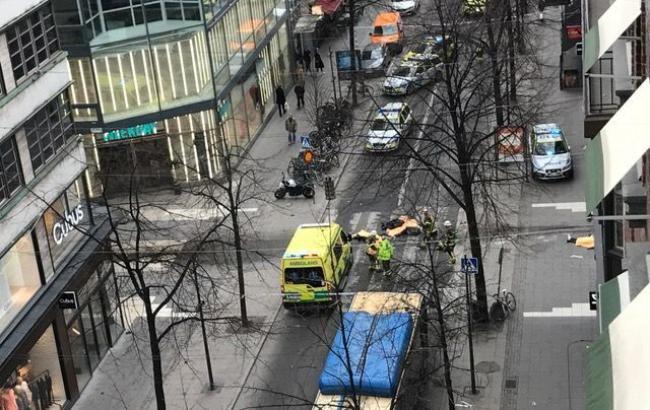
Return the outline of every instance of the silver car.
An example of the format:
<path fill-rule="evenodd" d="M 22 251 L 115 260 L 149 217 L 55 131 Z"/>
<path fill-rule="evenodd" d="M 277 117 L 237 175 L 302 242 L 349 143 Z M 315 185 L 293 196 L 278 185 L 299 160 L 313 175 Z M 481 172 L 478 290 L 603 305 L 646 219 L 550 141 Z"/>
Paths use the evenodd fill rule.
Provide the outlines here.
<path fill-rule="evenodd" d="M 530 149 L 532 174 L 535 179 L 560 179 L 573 177 L 573 165 L 569 146 L 562 130 L 557 124 L 550 123 L 548 124 L 538 124 L 534 126 L 529 138 L 529 145 Z"/>
<path fill-rule="evenodd" d="M 420 6 L 420 0 L 390 0 L 390 6 L 393 10 L 398 12 L 402 15 L 407 15 L 414 14 Z"/>
<path fill-rule="evenodd" d="M 361 59 L 361 67 L 364 73 L 371 75 L 378 74 L 383 74 L 390 62 L 390 56 L 387 47 L 381 44 L 369 44 L 362 50 Z"/>
<path fill-rule="evenodd" d="M 392 151 L 398 149 L 401 138 L 410 132 L 414 123 L 414 119 L 410 108 L 408 104 L 404 102 L 394 102 L 385 105 L 378 110 L 372 122 L 367 135 L 366 150 L 373 152 L 383 152 Z"/>
<path fill-rule="evenodd" d="M 399 64 L 390 70 L 383 85 L 383 92 L 387 95 L 405 95 L 410 93 L 416 89 L 439 79 L 441 75 L 442 63 L 438 58 L 438 64 L 432 64 L 431 62 L 403 61 Z"/>

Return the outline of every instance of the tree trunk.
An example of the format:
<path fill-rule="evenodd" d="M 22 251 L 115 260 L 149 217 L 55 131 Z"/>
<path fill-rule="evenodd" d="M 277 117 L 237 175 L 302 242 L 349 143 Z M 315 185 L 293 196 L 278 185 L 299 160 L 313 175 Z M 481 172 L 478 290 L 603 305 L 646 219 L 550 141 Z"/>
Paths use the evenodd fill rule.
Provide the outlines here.
<path fill-rule="evenodd" d="M 495 42 L 494 33 L 492 27 L 492 21 L 489 17 L 486 22 L 488 37 L 488 52 L 490 60 L 492 75 L 493 95 L 494 99 L 496 119 L 497 127 L 501 128 L 504 124 L 503 103 L 503 99 L 501 91 L 501 75 L 498 58 L 498 48 Z"/>
<path fill-rule="evenodd" d="M 480 235 L 474 202 L 473 203 L 471 184 L 463 183 L 463 194 L 466 207 L 465 209 L 467 221 L 471 252 L 472 256 L 477 258 L 478 262 L 478 272 L 475 276 L 475 281 L 478 313 L 479 315 L 478 320 L 486 320 L 488 316 L 487 297 L 484 267 L 482 257 L 482 248 L 480 239 Z"/>
<path fill-rule="evenodd" d="M 148 289 L 145 289 L 144 294 L 143 301 L 145 309 L 147 324 L 152 365 L 152 370 L 155 392 L 157 410 L 166 410 L 166 405 L 163 381 L 163 373 L 162 368 L 160 346 L 157 333 L 156 324 L 156 318 L 153 314 Z"/>
<path fill-rule="evenodd" d="M 508 48 L 509 70 L 509 98 L 508 111 L 512 110 L 511 103 L 516 102 L 517 96 L 515 52 L 515 36 L 511 4 L 510 0 L 508 0 L 507 9 L 508 31 Z"/>
<path fill-rule="evenodd" d="M 355 7 L 355 0 L 348 0 L 349 24 L 349 47 L 352 57 L 352 75 L 351 79 L 352 95 L 352 103 L 355 107 L 357 103 L 357 74 L 357 64 L 355 52 L 355 35 L 354 31 Z"/>
<path fill-rule="evenodd" d="M 249 327 L 249 322 L 247 314 L 247 309 L 245 287 L 244 271 L 242 253 L 242 246 L 240 228 L 238 221 L 238 207 L 232 191 L 233 188 L 231 183 L 229 190 L 229 198 L 231 209 L 231 215 L 233 226 L 234 238 L 234 242 L 236 253 L 236 261 L 239 292 L 240 304 L 240 310 L 242 325 L 244 327 Z"/>
<path fill-rule="evenodd" d="M 444 311 L 441 305 L 437 277 L 435 271 L 435 267 L 434 254 L 431 243 L 427 243 L 427 248 L 430 266 L 430 272 L 432 279 L 432 285 L 433 301 L 436 313 L 439 330 L 440 345 L 443 353 L 443 361 L 445 385 L 448 398 L 448 402 L 449 410 L 455 410 L 455 403 L 453 385 L 451 374 L 451 370 L 452 366 L 449 354 L 449 349 L 447 341 L 446 325 L 445 324 Z"/>

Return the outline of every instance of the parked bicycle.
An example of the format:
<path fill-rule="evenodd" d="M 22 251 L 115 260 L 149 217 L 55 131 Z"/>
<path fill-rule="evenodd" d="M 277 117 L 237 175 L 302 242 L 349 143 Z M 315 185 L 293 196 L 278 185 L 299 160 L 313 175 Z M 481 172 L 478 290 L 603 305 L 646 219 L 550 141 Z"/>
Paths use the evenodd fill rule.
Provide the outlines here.
<path fill-rule="evenodd" d="M 489 315 L 492 321 L 500 322 L 505 320 L 510 314 L 516 310 L 516 300 L 514 294 L 506 289 L 502 289 L 500 293 L 492 295 L 495 301 L 490 307 L 489 311 Z"/>

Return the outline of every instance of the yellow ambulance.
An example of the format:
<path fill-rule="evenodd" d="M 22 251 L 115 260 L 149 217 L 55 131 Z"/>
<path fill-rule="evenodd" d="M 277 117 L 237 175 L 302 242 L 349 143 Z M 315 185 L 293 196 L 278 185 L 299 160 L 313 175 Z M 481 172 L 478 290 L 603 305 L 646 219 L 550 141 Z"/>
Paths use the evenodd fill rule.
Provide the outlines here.
<path fill-rule="evenodd" d="M 311 304 L 330 303 L 336 299 L 336 288 L 341 289 L 353 263 L 350 241 L 351 237 L 343 231 L 340 225 L 332 223 L 330 224 L 302 224 L 296 230 L 282 258 L 281 265 L 281 289 L 284 307 L 289 308 L 301 305 Z"/>

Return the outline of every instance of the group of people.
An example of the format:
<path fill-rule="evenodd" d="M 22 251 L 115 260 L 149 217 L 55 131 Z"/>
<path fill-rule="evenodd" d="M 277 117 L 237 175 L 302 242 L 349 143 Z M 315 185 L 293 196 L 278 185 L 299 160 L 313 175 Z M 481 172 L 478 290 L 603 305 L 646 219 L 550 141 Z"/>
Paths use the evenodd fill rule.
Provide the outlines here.
<path fill-rule="evenodd" d="M 366 253 L 369 259 L 369 268 L 370 272 L 377 271 L 381 271 L 388 277 L 391 273 L 391 262 L 394 252 L 394 247 L 389 238 L 386 236 L 379 235 L 376 231 L 372 231 L 367 239 Z M 448 262 L 452 265 L 456 263 L 456 257 L 454 251 L 457 241 L 457 237 L 456 232 L 451 221 L 447 220 L 443 223 L 445 230 L 444 236 L 437 242 L 437 249 L 448 254 L 449 257 Z M 429 213 L 428 209 L 424 209 L 422 217 L 422 241 L 419 247 L 423 248 L 436 239 L 438 234 L 435 218 Z"/>
<path fill-rule="evenodd" d="M 302 66 L 305 71 L 311 71 L 311 66 L 312 58 L 311 51 L 308 49 L 303 52 L 305 53 L 300 53 L 300 51 L 296 51 L 296 61 L 298 66 Z M 317 49 L 314 49 L 314 57 L 313 55 L 314 62 L 314 66 L 315 70 L 319 72 L 323 72 L 324 67 L 324 63 L 320 54 Z"/>

